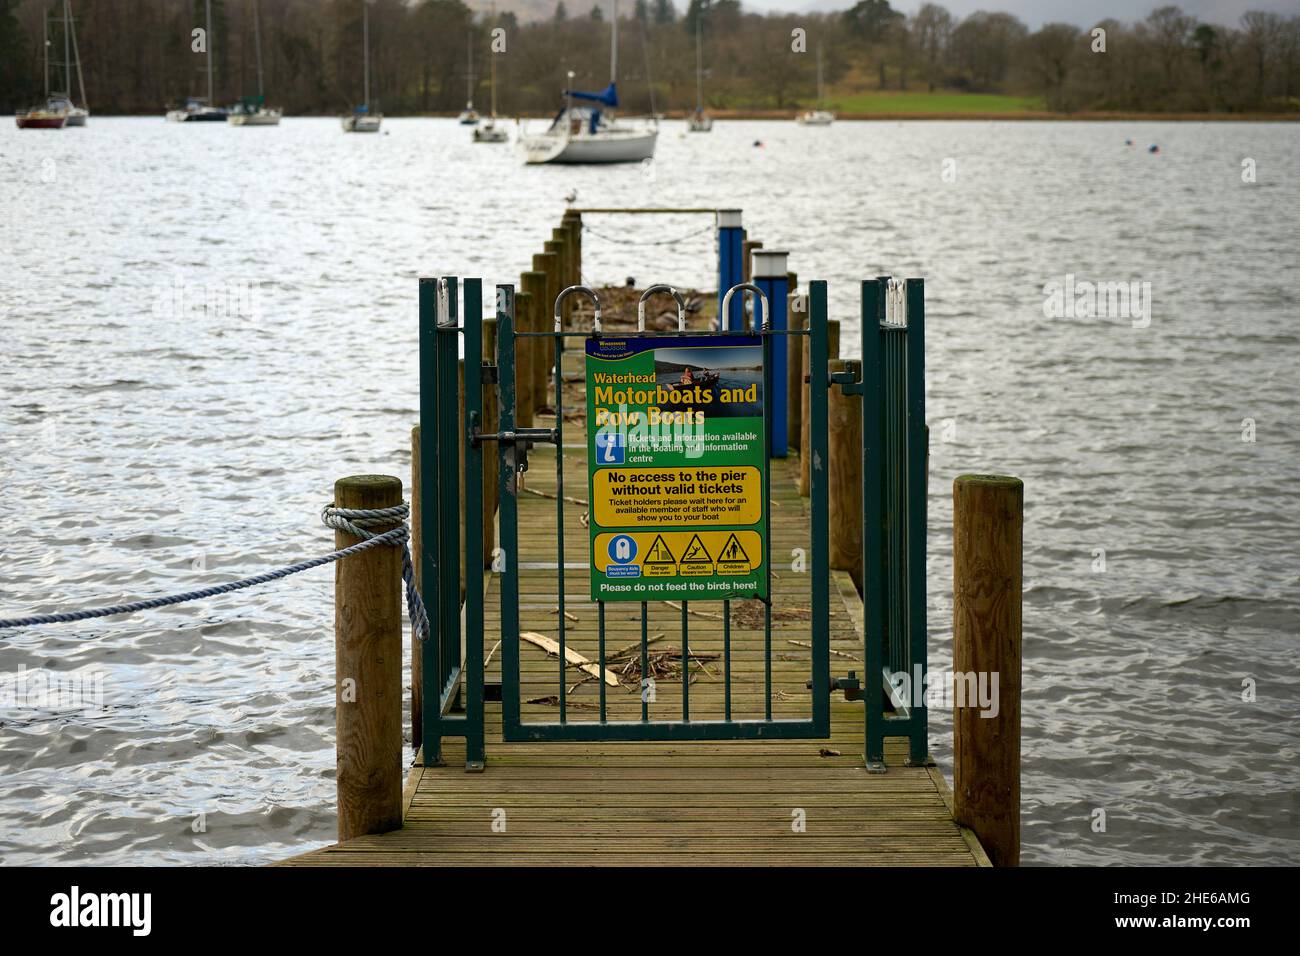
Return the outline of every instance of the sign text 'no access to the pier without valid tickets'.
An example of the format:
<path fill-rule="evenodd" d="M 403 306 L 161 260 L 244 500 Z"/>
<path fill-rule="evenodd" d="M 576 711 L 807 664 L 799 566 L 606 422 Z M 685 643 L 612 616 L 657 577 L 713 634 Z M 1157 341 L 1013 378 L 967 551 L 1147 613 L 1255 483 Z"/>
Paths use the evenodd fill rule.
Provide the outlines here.
<path fill-rule="evenodd" d="M 707 337 L 591 338 L 586 345 L 592 599 L 598 600 L 717 600 L 767 595 L 763 359 L 760 339 L 745 334 L 722 334 Z"/>

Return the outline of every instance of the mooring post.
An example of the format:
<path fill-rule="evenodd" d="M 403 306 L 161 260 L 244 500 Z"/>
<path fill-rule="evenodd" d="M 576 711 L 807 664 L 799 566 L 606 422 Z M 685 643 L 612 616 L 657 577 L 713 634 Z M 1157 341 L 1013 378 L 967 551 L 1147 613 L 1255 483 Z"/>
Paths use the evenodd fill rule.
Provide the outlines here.
<path fill-rule="evenodd" d="M 723 298 L 728 290 L 744 281 L 743 276 L 744 268 L 742 250 L 743 233 L 741 209 L 719 209 L 716 214 L 719 256 L 718 315 L 718 329 L 724 331 L 742 331 L 744 326 L 743 296 L 733 296 L 727 317 L 722 315 Z"/>
<path fill-rule="evenodd" d="M 537 325 L 530 331 L 545 332 L 553 331 L 553 306 L 559 291 L 556 270 L 556 254 L 552 252 L 536 253 L 533 258 L 533 272 L 541 277 L 540 284 L 531 288 L 535 301 L 533 318 Z M 550 404 L 547 382 L 555 363 L 553 344 L 554 340 L 549 338 L 537 338 L 530 340 L 534 343 L 533 386 L 535 401 L 534 413 Z"/>
<path fill-rule="evenodd" d="M 784 332 L 788 328 L 786 311 L 788 290 L 788 252 L 775 250 L 754 249 L 752 271 L 755 283 L 765 294 L 772 314 L 765 317 L 770 328 L 777 333 Z M 785 388 L 773 388 L 770 413 L 772 421 L 770 455 L 775 458 L 785 458 L 788 454 L 788 429 Z M 777 334 L 771 338 L 772 383 L 781 383 L 787 380 L 790 351 L 787 335 Z"/>
<path fill-rule="evenodd" d="M 848 570 L 860 593 L 863 586 L 862 510 L 863 506 L 862 403 L 857 395 L 846 394 L 840 386 L 832 386 L 828 398 L 828 426 L 829 552 L 831 569 Z M 855 360 L 832 359 L 829 364 L 832 373 L 849 372 L 856 384 L 862 382 L 862 362 Z"/>
<path fill-rule="evenodd" d="M 787 439 L 790 447 L 802 450 L 802 436 L 803 396 L 804 390 L 802 357 L 804 336 L 791 338 L 787 380 Z M 789 326 L 791 330 L 807 329 L 806 299 L 794 291 L 793 283 L 787 297 L 787 307 Z"/>
<path fill-rule="evenodd" d="M 759 240 L 751 240 L 747 238 L 747 233 L 742 245 L 743 267 L 743 281 L 748 282 L 753 281 L 755 275 L 753 269 L 754 264 L 753 253 L 763 247 L 763 242 Z"/>
<path fill-rule="evenodd" d="M 402 548 L 379 546 L 335 562 L 336 698 L 336 738 L 338 833 L 340 843 L 362 835 L 398 829 L 402 823 L 402 714 Z M 402 482 L 393 476 L 356 475 L 336 481 L 333 500 L 337 508 L 366 510 L 393 507 L 402 503 Z M 335 548 L 340 550 L 363 540 L 336 529 Z M 368 529 L 379 535 L 401 522 Z"/>
<path fill-rule="evenodd" d="M 530 354 L 527 366 L 517 363 L 516 371 L 520 392 L 526 388 L 532 416 L 531 424 L 536 426 L 536 417 L 540 409 L 547 404 L 547 386 L 548 365 L 546 360 L 548 341 L 540 338 L 519 339 L 521 351 L 526 346 Z M 551 328 L 553 324 L 551 309 L 554 305 L 548 307 L 548 278 L 545 272 L 535 270 L 521 274 L 521 293 L 528 296 L 527 326 L 520 324 L 520 332 L 541 332 Z M 526 386 L 524 380 L 525 373 L 529 377 Z"/>
<path fill-rule="evenodd" d="M 532 393 L 533 340 L 512 336 L 514 347 L 514 364 L 516 380 L 515 422 L 517 427 L 532 427 L 534 423 L 533 411 L 535 406 Z M 529 291 L 529 276 L 533 274 L 526 272 L 521 275 L 520 289 L 515 296 L 516 319 L 515 332 L 526 332 L 531 330 L 534 307 L 534 297 Z M 502 347 L 509 347 L 510 343 L 502 341 Z"/>
<path fill-rule="evenodd" d="M 565 287 L 582 283 L 581 243 L 582 223 L 581 213 L 571 209 L 566 211 L 562 219 L 562 224 L 567 232 L 570 255 L 568 276 Z M 566 328 L 572 328 L 573 319 L 578 303 L 575 298 L 571 297 L 564 303 Z"/>
<path fill-rule="evenodd" d="M 1020 785 L 1023 483 L 1015 477 L 964 474 L 954 481 L 954 718 L 953 787 L 954 819 L 974 832 L 995 866 L 1018 866 L 1020 849 Z"/>
<path fill-rule="evenodd" d="M 557 256 L 556 274 L 557 278 L 557 288 L 556 295 L 571 284 L 571 253 L 567 228 L 562 225 L 552 230 L 552 241 L 545 244 L 546 251 L 555 252 Z M 571 303 L 567 302 L 562 305 L 562 319 L 561 328 L 567 330 L 568 326 L 566 321 Z M 551 326 L 553 329 L 554 319 L 553 312 L 554 304 L 553 300 L 547 311 L 551 313 Z M 555 347 L 564 352 L 564 340 L 560 339 Z"/>
<path fill-rule="evenodd" d="M 808 337 L 803 337 L 802 373 L 803 393 L 801 404 L 800 453 L 800 469 L 798 485 L 798 493 L 805 498 L 810 494 L 810 431 L 811 423 L 809 394 L 810 366 Z M 832 360 L 839 357 L 840 322 L 836 320 L 827 320 L 827 354 Z M 825 427 L 825 423 L 819 423 L 818 427 Z"/>

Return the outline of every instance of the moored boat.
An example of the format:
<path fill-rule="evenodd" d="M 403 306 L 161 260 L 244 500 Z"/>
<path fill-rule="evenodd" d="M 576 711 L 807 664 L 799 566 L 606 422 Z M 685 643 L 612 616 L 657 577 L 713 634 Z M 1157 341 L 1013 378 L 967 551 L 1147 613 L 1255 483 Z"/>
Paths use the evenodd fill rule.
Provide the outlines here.
<path fill-rule="evenodd" d="M 619 104 L 616 85 L 617 69 L 618 1 L 613 0 L 611 51 L 611 81 L 604 91 L 596 93 L 565 89 L 566 104 L 557 114 L 545 133 L 519 137 L 519 147 L 527 164 L 591 164 L 641 162 L 653 157 L 658 135 L 657 125 L 644 126 L 618 122 L 611 113 Z M 574 99 L 593 106 L 574 106 Z M 575 75 L 571 70 L 568 75 L 571 81 Z"/>
<path fill-rule="evenodd" d="M 820 45 L 817 52 L 817 109 L 803 112 L 797 117 L 797 121 L 800 125 L 811 126 L 829 126 L 834 122 L 835 114 L 822 107 L 823 95 L 822 54 Z"/>
<path fill-rule="evenodd" d="M 212 30 L 211 5 L 210 0 L 205 0 L 207 46 L 205 55 L 206 59 L 207 98 L 191 97 L 187 99 L 185 107 L 168 111 L 166 115 L 167 120 L 173 122 L 225 122 L 227 118 L 227 110 L 211 105 L 214 101 L 213 66 L 212 56 L 215 37 Z"/>
<path fill-rule="evenodd" d="M 260 4 L 254 4 L 253 11 L 257 74 L 257 96 L 244 98 L 230 110 L 227 119 L 231 126 L 278 126 L 283 110 L 269 108 L 265 106 L 263 65 L 260 40 Z"/>
<path fill-rule="evenodd" d="M 370 105 L 369 38 L 368 3 L 363 0 L 363 46 L 364 102 L 355 108 L 352 113 L 341 118 L 343 132 L 364 133 L 379 132 L 383 117 L 382 113 L 371 112 Z"/>
<path fill-rule="evenodd" d="M 31 110 L 17 113 L 15 118 L 18 129 L 61 129 L 65 126 L 67 119 L 67 114 L 63 112 L 54 112 L 41 108 L 35 108 Z"/>

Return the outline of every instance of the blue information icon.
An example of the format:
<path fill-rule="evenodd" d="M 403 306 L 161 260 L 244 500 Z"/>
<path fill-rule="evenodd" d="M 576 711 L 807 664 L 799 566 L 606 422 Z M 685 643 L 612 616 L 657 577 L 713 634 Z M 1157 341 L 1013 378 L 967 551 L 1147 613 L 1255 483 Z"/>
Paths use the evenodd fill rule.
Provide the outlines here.
<path fill-rule="evenodd" d="M 637 552 L 637 543 L 630 535 L 620 534 L 609 540 L 608 549 L 610 560 L 618 564 L 628 564 L 635 559 Z"/>
<path fill-rule="evenodd" d="M 625 460 L 625 452 L 624 435 L 617 432 L 597 432 L 596 436 L 597 464 L 623 464 Z"/>

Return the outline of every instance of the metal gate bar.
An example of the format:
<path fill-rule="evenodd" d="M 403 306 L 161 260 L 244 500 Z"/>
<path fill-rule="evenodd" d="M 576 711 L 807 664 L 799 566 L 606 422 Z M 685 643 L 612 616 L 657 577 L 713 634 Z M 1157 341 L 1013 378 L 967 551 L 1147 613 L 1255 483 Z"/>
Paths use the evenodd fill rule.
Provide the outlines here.
<path fill-rule="evenodd" d="M 680 721 L 651 721 L 644 684 L 648 668 L 648 604 L 641 602 L 641 669 L 643 685 L 640 721 L 608 721 L 603 677 L 606 661 L 604 600 L 598 602 L 598 668 L 600 691 L 599 719 L 595 722 L 569 722 L 567 707 L 563 524 L 564 516 L 563 467 L 563 339 L 588 336 L 587 332 L 564 332 L 558 320 L 553 332 L 516 332 L 512 291 L 503 296 L 498 286 L 499 395 L 502 412 L 500 435 L 513 431 L 513 403 L 516 392 L 514 355 L 519 339 L 548 338 L 553 339 L 556 425 L 552 438 L 556 456 L 556 489 L 559 668 L 559 722 L 522 722 L 520 710 L 517 531 L 517 458 L 511 453 L 516 446 L 502 441 L 501 543 L 508 556 L 502 578 L 502 668 L 503 736 L 506 741 L 627 739 L 659 740 L 821 737 L 829 733 L 829 588 L 826 472 L 827 438 L 824 429 L 814 431 L 810 441 L 813 460 L 811 498 L 812 535 L 811 586 L 812 595 L 811 718 L 778 720 L 772 719 L 772 622 L 770 530 L 764 541 L 764 565 L 770 581 L 764 604 L 764 720 L 735 720 L 732 716 L 731 683 L 730 601 L 724 601 L 724 720 L 699 721 L 690 719 L 689 601 L 682 601 L 682 717 Z M 764 458 L 771 448 L 772 343 L 774 335 L 810 336 L 810 411 L 816 421 L 825 421 L 828 383 L 826 353 L 826 283 L 812 282 L 809 329 L 772 330 L 765 314 L 763 328 L 753 330 L 762 345 L 764 360 Z M 620 337 L 715 336 L 715 332 L 684 331 L 620 333 Z M 769 521 L 771 516 L 769 468 L 763 470 L 762 492 Z M 684 306 L 676 292 L 680 320 L 684 326 Z M 561 299 L 574 291 L 590 291 L 575 286 L 561 293 Z M 598 303 L 593 333 L 600 334 Z M 646 293 L 672 290 L 652 287 Z"/>
<path fill-rule="evenodd" d="M 924 694 L 927 663 L 926 566 L 927 505 L 924 382 L 924 288 L 922 280 L 882 278 L 862 282 L 861 295 L 863 366 L 863 544 L 865 557 L 863 640 L 867 677 L 865 700 L 866 762 L 871 769 L 884 770 L 884 736 L 908 736 L 910 765 L 928 762 L 927 712 Z M 871 680 L 878 674 L 896 713 L 885 715 L 884 695 L 875 693 Z"/>

